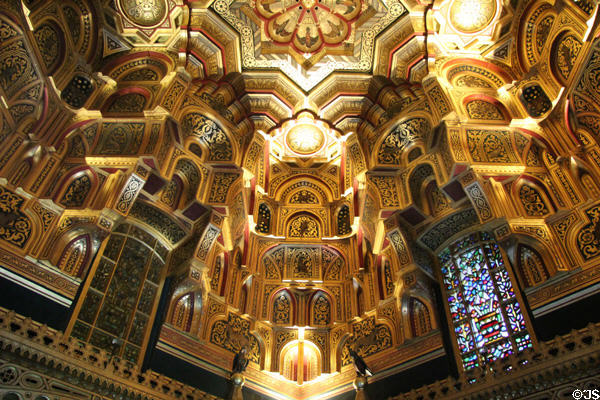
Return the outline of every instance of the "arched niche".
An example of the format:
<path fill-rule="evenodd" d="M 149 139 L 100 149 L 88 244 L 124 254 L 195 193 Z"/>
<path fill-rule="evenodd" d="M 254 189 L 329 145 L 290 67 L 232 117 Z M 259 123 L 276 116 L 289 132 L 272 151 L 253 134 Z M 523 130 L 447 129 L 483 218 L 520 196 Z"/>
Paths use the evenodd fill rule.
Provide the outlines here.
<path fill-rule="evenodd" d="M 328 326 L 333 322 L 334 306 L 330 295 L 322 290 L 317 290 L 311 297 L 309 303 L 309 317 L 310 325 L 313 326 L 323 327 Z"/>
<path fill-rule="evenodd" d="M 73 170 L 64 177 L 57 191 L 54 196 L 55 201 L 67 208 L 84 208 L 88 206 L 93 197 L 93 194 L 97 191 L 98 181 L 97 174 L 91 168 L 85 167 L 81 167 Z"/>
<path fill-rule="evenodd" d="M 174 210 L 178 208 L 181 200 L 184 187 L 184 184 L 181 178 L 177 175 L 173 175 L 172 179 L 165 185 L 160 194 L 160 201 L 164 204 L 170 208 Z"/>
<path fill-rule="evenodd" d="M 257 220 L 255 230 L 260 233 L 267 234 L 271 232 L 271 215 L 272 215 L 270 207 L 264 202 L 260 202 L 257 212 Z"/>
<path fill-rule="evenodd" d="M 490 96 L 478 94 L 466 96 L 463 100 L 463 106 L 468 117 L 471 120 L 484 123 L 499 124 L 506 124 L 511 120 L 511 116 L 505 106 L 501 102 Z"/>
<path fill-rule="evenodd" d="M 192 327 L 192 321 L 194 312 L 194 308 L 196 300 L 196 294 L 189 292 L 180 296 L 173 302 L 171 314 L 168 322 L 175 328 L 184 332 L 190 332 Z"/>
<path fill-rule="evenodd" d="M 352 221 L 350 208 L 348 204 L 344 204 L 337 210 L 336 217 L 336 234 L 339 236 L 344 236 L 352 233 Z"/>
<path fill-rule="evenodd" d="M 287 289 L 280 289 L 272 294 L 269 299 L 270 307 L 270 316 L 269 320 L 275 325 L 290 326 L 295 324 L 297 308 L 296 299 Z"/>
<path fill-rule="evenodd" d="M 60 270 L 67 274 L 77 278 L 83 278 L 87 271 L 93 252 L 92 243 L 89 234 L 82 234 L 72 239 L 64 248 L 58 261 L 57 266 Z"/>
<path fill-rule="evenodd" d="M 319 239 L 323 234 L 323 225 L 321 219 L 309 212 L 301 212 L 292 215 L 286 222 L 285 227 L 286 236 L 290 238 L 303 239 Z"/>
<path fill-rule="evenodd" d="M 572 72 L 576 64 L 576 61 L 583 44 L 578 34 L 570 30 L 566 30 L 557 34 L 556 38 L 552 44 L 552 48 L 550 54 L 550 64 L 553 75 L 556 81 L 562 86 L 566 86 L 572 74 Z"/>
<path fill-rule="evenodd" d="M 334 200 L 334 195 L 332 189 L 322 180 L 310 175 L 295 175 L 294 177 L 282 180 L 273 179 L 271 183 L 270 193 L 276 201 L 288 204 L 294 196 L 303 197 L 300 195 L 304 190 L 310 198 L 315 200 L 322 205 Z M 299 200 L 294 204 L 316 204 L 314 203 L 304 203 Z M 281 175 L 283 179 L 287 175 Z"/>
<path fill-rule="evenodd" d="M 184 138 L 185 143 L 192 143 L 200 144 L 203 148 L 204 162 L 213 162 L 218 163 L 231 162 L 236 160 L 237 150 L 235 140 L 230 139 L 230 134 L 218 123 L 207 115 L 196 111 L 189 111 L 181 118 L 181 128 Z"/>
<path fill-rule="evenodd" d="M 204 184 L 206 179 L 205 173 L 199 169 L 196 163 L 192 159 L 182 157 L 178 159 L 173 169 L 172 175 L 173 179 L 176 177 L 178 178 L 182 187 L 181 188 L 180 198 L 178 202 L 181 207 L 185 207 L 191 202 L 196 200 L 199 188 L 205 185 Z"/>
<path fill-rule="evenodd" d="M 434 324 L 432 323 L 433 315 L 431 311 L 425 303 L 415 297 L 410 297 L 408 304 L 409 316 L 412 337 L 424 336 L 433 329 Z"/>
<path fill-rule="evenodd" d="M 485 61 L 469 58 L 456 58 L 446 63 L 443 68 L 447 80 L 452 86 L 463 89 L 472 89 L 483 90 L 488 89 L 492 92 L 506 84 L 512 81 L 511 75 L 496 65 Z"/>
<path fill-rule="evenodd" d="M 391 259 L 387 257 L 384 257 L 379 260 L 379 272 L 378 270 L 379 284 L 381 297 L 384 299 L 389 297 L 393 295 L 395 290 L 395 286 L 394 271 Z"/>
<path fill-rule="evenodd" d="M 382 134 L 373 147 L 372 152 L 372 161 L 373 165 L 398 168 L 402 166 L 405 158 L 404 153 L 411 150 L 417 145 L 424 148 L 429 139 L 430 134 L 432 130 L 432 126 L 429 120 L 423 116 L 416 115 L 409 117 L 393 126 L 389 131 Z"/>
<path fill-rule="evenodd" d="M 300 384 L 314 380 L 321 374 L 323 366 L 323 357 L 319 349 L 316 345 L 309 341 L 300 339 L 292 341 L 283 347 L 279 356 L 279 373 L 287 379 L 296 382 Z"/>
<path fill-rule="evenodd" d="M 516 268 L 520 277 L 524 287 L 530 287 L 538 285 L 546 281 L 550 276 L 548 269 L 544 260 L 540 253 L 535 248 L 523 243 L 518 243 L 516 251 Z"/>
<path fill-rule="evenodd" d="M 540 60 L 546 46 L 546 42 L 556 19 L 556 15 L 552 4 L 547 2 L 542 3 L 536 2 L 528 6 L 522 16 L 519 22 L 518 33 L 518 43 L 524 44 L 518 47 L 520 50 L 518 54 L 520 63 L 523 69 L 527 71 Z"/>
<path fill-rule="evenodd" d="M 513 198 L 518 200 L 518 207 L 519 207 L 523 216 L 535 218 L 541 218 L 553 213 L 556 208 L 545 186 L 535 178 L 529 177 L 523 177 L 514 183 L 513 190 Z"/>

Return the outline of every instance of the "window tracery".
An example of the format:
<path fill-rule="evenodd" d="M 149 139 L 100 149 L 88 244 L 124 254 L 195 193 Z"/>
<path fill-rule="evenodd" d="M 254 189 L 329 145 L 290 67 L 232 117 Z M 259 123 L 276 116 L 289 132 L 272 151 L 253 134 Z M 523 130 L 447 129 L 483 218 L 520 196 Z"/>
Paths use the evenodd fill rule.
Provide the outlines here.
<path fill-rule="evenodd" d="M 498 246 L 488 233 L 483 232 L 470 235 L 458 241 L 440 253 L 441 269 L 455 337 L 464 369 L 468 370 L 533 346 L 525 319 L 518 301 L 503 257 Z"/>

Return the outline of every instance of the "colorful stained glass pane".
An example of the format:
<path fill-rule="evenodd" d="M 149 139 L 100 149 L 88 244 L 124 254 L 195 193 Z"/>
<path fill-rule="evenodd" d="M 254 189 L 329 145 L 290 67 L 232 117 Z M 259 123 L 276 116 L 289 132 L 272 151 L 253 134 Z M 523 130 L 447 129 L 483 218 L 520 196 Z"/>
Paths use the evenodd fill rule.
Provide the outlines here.
<path fill-rule="evenodd" d="M 488 241 L 493 240 L 492 236 L 487 232 L 481 232 L 481 240 L 484 241 Z"/>
<path fill-rule="evenodd" d="M 475 234 L 473 234 L 458 242 L 455 246 L 455 252 L 458 252 L 467 248 L 475 244 L 477 240 L 477 238 Z"/>
<path fill-rule="evenodd" d="M 474 348 L 474 344 L 472 338 L 471 329 L 468 323 L 463 323 L 455 326 L 455 332 L 457 337 L 459 349 L 463 353 L 470 351 Z"/>
<path fill-rule="evenodd" d="M 517 346 L 517 349 L 519 352 L 531 347 L 532 347 L 532 343 L 529 334 L 525 334 L 525 335 L 515 337 L 515 341 Z"/>
<path fill-rule="evenodd" d="M 451 255 L 449 250 L 447 249 L 446 249 L 439 254 L 440 260 L 442 264 L 446 264 L 450 259 Z"/>
<path fill-rule="evenodd" d="M 502 257 L 497 244 L 493 243 L 488 243 L 483 246 L 485 250 L 485 253 L 489 261 L 489 265 L 491 269 L 502 266 L 504 265 Z"/>
<path fill-rule="evenodd" d="M 508 300 L 514 297 L 514 293 L 508 272 L 504 269 L 497 269 L 494 273 L 494 277 L 500 294 L 503 301 Z"/>
<path fill-rule="evenodd" d="M 471 353 L 463 356 L 463 364 L 465 369 L 468 370 L 478 366 L 479 365 L 477 356 L 475 353 Z"/>
<path fill-rule="evenodd" d="M 455 274 L 453 273 L 454 268 L 452 263 L 449 264 L 453 266 L 451 267 L 443 267 L 442 270 L 446 290 L 452 290 L 456 287 L 458 287 L 459 281 Z"/>
<path fill-rule="evenodd" d="M 462 294 L 459 292 L 454 292 L 448 295 L 448 297 L 452 318 L 454 321 L 458 321 L 462 319 L 466 318 L 467 315 L 465 307 L 463 303 Z"/>
<path fill-rule="evenodd" d="M 492 361 L 501 358 L 503 358 L 513 353 L 513 349 L 511 343 L 507 340 L 504 341 L 496 342 L 487 349 L 487 352 L 484 353 L 486 361 Z"/>
<path fill-rule="evenodd" d="M 520 309 L 519 304 L 515 302 L 509 304 L 505 306 L 507 316 L 510 323 L 511 328 L 513 332 L 518 332 L 525 329 L 526 327 L 525 321 Z"/>
<path fill-rule="evenodd" d="M 473 319 L 473 330 L 477 346 L 480 347 L 504 337 L 508 337 L 508 332 L 499 309 L 487 315 Z"/>
<path fill-rule="evenodd" d="M 478 365 L 481 360 L 489 361 L 504 357 L 514 352 L 531 346 L 531 340 L 527 334 L 525 321 L 515 297 L 514 290 L 500 251 L 489 234 L 483 233 L 479 235 L 471 235 L 441 253 L 440 258 L 443 276 L 452 319 L 455 325 L 455 333 L 465 369 L 470 369 Z M 518 333 L 519 337 L 514 337 L 516 348 L 510 338 L 511 333 Z M 478 242 L 479 237 L 482 241 Z"/>

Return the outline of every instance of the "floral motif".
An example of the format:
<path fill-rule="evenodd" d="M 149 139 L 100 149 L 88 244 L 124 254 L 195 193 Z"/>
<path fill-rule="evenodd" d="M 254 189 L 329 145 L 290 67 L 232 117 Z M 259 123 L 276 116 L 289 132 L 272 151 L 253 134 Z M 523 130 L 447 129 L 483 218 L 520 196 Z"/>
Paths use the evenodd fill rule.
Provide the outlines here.
<path fill-rule="evenodd" d="M 519 197 L 528 216 L 543 216 L 549 213 L 549 211 L 539 192 L 534 188 L 526 185 L 522 185 L 519 191 Z"/>
<path fill-rule="evenodd" d="M 7 190 L 0 187 L 0 239 L 4 240 L 18 247 L 23 248 L 27 242 L 31 234 L 31 221 L 20 210 L 24 202 L 23 198 Z"/>
<path fill-rule="evenodd" d="M 289 202 L 291 204 L 318 204 L 319 202 L 316 196 L 311 192 L 305 189 L 303 189 L 291 195 Z"/>
<path fill-rule="evenodd" d="M 280 324 L 291 324 L 291 319 L 290 317 L 291 313 L 291 303 L 289 297 L 282 293 L 274 300 L 273 309 L 273 323 Z"/>
<path fill-rule="evenodd" d="M 310 217 L 306 215 L 300 215 L 292 220 L 289 226 L 289 231 L 288 233 L 289 237 L 302 238 L 319 238 L 319 224 L 315 219 Z"/>
<path fill-rule="evenodd" d="M 309 53 L 316 53 L 324 47 L 339 47 L 343 41 L 347 39 L 351 32 L 352 24 L 362 10 L 362 0 L 257 0 L 255 9 L 258 15 L 266 21 L 266 31 L 268 35 L 275 43 L 292 47 L 298 54 Z"/>
<path fill-rule="evenodd" d="M 577 244 L 580 252 L 586 261 L 587 260 L 600 256 L 600 206 L 596 206 L 589 209 L 585 212 L 591 222 L 582 228 L 577 237 Z"/>
<path fill-rule="evenodd" d="M 165 0 L 121 0 L 120 5 L 128 19 L 137 24 L 143 26 L 152 26 L 158 24 L 165 16 L 167 10 Z"/>
<path fill-rule="evenodd" d="M 321 295 L 317 298 L 314 304 L 314 325 L 325 325 L 329 324 L 331 311 L 331 306 L 329 302 L 325 296 Z"/>

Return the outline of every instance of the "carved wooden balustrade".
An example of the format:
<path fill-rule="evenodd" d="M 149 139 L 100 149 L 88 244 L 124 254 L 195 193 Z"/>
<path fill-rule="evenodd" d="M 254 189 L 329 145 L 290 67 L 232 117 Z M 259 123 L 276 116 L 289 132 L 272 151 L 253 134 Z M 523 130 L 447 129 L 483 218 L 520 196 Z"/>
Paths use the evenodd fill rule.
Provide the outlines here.
<path fill-rule="evenodd" d="M 36 371 L 36 364 L 52 370 L 55 378 L 104 398 L 212 400 L 218 400 L 219 398 L 149 370 L 142 373 L 135 365 L 112 356 L 105 351 L 67 336 L 61 332 L 0 307 L 0 353 L 3 359 L 17 365 L 26 364 L 29 369 Z"/>
<path fill-rule="evenodd" d="M 559 393 L 569 399 L 574 389 L 588 388 L 591 380 L 597 381 L 600 374 L 600 323 L 596 323 L 579 330 L 574 330 L 567 334 L 546 342 L 540 342 L 537 348 L 527 350 L 493 362 L 462 375 L 458 379 L 450 378 L 444 379 L 393 398 L 395 400 L 456 399 L 522 399 L 535 394 L 537 398 L 560 398 L 550 395 Z M 548 397 L 537 397 L 541 393 L 548 394 Z"/>

